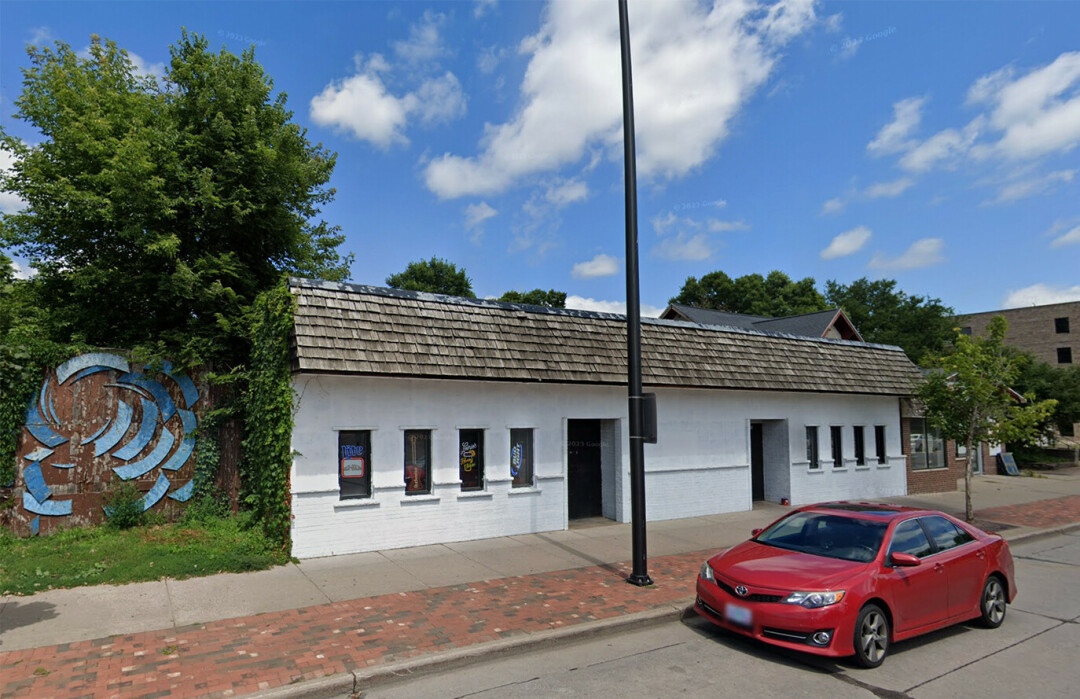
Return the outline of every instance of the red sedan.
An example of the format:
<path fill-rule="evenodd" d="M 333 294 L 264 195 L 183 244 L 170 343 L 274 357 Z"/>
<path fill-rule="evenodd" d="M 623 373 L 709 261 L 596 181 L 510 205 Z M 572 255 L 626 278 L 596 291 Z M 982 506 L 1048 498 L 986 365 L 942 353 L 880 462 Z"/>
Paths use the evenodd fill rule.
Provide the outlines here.
<path fill-rule="evenodd" d="M 988 628 L 999 627 L 1016 592 L 1013 560 L 1006 542 L 998 535 L 990 534 L 941 512 L 870 503 L 828 503 L 795 509 L 763 530 L 755 530 L 753 538 L 711 558 L 703 564 L 697 582 L 696 612 L 720 627 L 780 646 L 820 655 L 839 657 L 852 655 L 863 667 L 876 667 L 884 661 L 891 643 L 975 618 Z"/>

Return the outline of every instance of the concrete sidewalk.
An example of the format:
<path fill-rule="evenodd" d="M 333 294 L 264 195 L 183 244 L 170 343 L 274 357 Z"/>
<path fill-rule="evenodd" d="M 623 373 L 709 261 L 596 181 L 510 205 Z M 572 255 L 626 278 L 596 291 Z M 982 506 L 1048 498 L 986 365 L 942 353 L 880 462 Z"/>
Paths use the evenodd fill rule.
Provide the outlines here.
<path fill-rule="evenodd" d="M 414 670 L 499 651 L 561 641 L 570 636 L 678 616 L 693 597 L 694 573 L 707 553 L 736 544 L 789 509 L 759 502 L 753 511 L 648 524 L 649 569 L 656 585 L 640 589 L 624 583 L 630 551 L 630 526 L 604 522 L 582 522 L 565 531 L 311 560 L 258 573 L 49 591 L 30 597 L 6 597 L 0 600 L 0 692 L 1 696 L 230 696 L 282 688 L 288 693 L 348 693 L 357 677 Z M 1080 523 L 1080 470 L 1072 469 L 1037 478 L 977 477 L 974 492 L 978 522 L 1012 540 Z M 895 502 L 960 513 L 963 509 L 963 492 L 891 498 Z"/>

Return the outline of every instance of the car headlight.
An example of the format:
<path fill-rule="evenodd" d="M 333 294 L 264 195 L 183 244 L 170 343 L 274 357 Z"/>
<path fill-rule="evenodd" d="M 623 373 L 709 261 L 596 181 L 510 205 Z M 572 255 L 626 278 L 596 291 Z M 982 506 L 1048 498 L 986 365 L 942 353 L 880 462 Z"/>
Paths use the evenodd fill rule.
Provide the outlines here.
<path fill-rule="evenodd" d="M 700 571 L 700 577 L 705 580 L 712 582 L 716 582 L 713 573 L 713 572 L 707 560 L 702 564 Z"/>
<path fill-rule="evenodd" d="M 790 604 L 802 606 L 809 609 L 814 609 L 832 605 L 840 602 L 845 595 L 845 591 L 815 592 L 798 591 L 791 594 L 783 601 L 786 604 Z"/>

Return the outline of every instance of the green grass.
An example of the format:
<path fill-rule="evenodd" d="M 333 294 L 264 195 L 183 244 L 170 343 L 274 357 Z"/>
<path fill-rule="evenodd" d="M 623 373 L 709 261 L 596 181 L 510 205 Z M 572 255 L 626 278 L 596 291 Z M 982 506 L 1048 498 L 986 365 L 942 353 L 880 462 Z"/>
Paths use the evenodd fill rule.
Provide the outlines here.
<path fill-rule="evenodd" d="M 121 584 L 167 578 L 182 579 L 219 573 L 261 570 L 289 562 L 287 553 L 265 539 L 260 528 L 249 526 L 247 515 L 234 518 L 210 518 L 173 524 L 159 524 L 122 530 L 106 526 L 61 531 L 53 535 L 21 539 L 0 531 L 0 595 L 27 595 L 50 589 L 105 584 Z"/>

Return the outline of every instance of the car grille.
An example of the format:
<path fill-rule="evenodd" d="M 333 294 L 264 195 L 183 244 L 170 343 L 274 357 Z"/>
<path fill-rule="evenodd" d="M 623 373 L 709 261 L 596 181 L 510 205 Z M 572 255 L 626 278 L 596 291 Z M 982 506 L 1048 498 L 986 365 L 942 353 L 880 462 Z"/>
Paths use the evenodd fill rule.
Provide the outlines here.
<path fill-rule="evenodd" d="M 737 598 L 753 602 L 772 603 L 781 602 L 785 598 L 781 595 L 771 595 L 754 593 L 745 596 L 741 596 L 736 593 L 733 587 L 730 586 L 718 579 L 715 580 L 716 585 L 730 595 Z"/>

